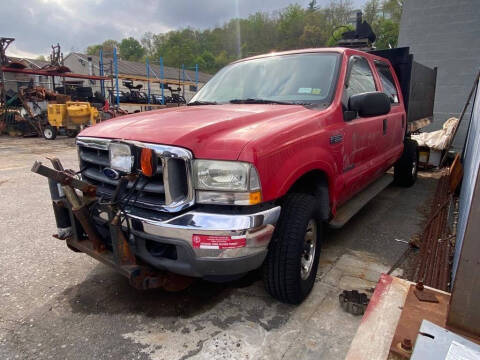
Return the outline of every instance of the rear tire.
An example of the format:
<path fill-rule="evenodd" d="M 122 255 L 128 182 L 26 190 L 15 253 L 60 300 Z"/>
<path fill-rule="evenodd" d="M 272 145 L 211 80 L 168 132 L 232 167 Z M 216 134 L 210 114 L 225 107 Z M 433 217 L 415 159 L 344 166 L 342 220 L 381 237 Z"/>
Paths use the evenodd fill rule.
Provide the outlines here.
<path fill-rule="evenodd" d="M 405 139 L 404 144 L 404 149 L 403 153 L 401 157 L 397 162 L 394 167 L 394 179 L 396 184 L 401 186 L 408 187 L 412 186 L 416 181 L 418 173 L 418 145 L 416 141 L 409 139 Z"/>
<path fill-rule="evenodd" d="M 311 195 L 299 193 L 292 193 L 287 195 L 283 204 L 280 218 L 275 231 L 263 268 L 263 277 L 266 290 L 275 298 L 282 302 L 293 304 L 300 304 L 309 294 L 313 288 L 318 266 L 321 241 L 321 223 L 316 216 L 317 199 Z"/>
<path fill-rule="evenodd" d="M 43 135 L 46 140 L 53 140 L 56 138 L 57 134 L 57 130 L 56 128 L 51 126 L 52 125 L 48 125 L 43 128 Z"/>

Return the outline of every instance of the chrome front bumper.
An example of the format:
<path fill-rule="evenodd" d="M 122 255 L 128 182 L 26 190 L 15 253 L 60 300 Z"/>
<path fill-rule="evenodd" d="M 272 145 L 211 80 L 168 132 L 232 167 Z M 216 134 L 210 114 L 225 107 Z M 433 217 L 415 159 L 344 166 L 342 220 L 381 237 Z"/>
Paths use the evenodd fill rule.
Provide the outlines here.
<path fill-rule="evenodd" d="M 277 206 L 257 213 L 249 214 L 225 214 L 191 211 L 166 220 L 148 217 L 143 213 L 128 212 L 129 226 L 135 240 L 136 255 L 152 266 L 184 275 L 200 277 L 225 276 L 245 273 L 261 266 L 266 255 L 281 209 Z M 193 239 L 194 235 L 221 237 L 229 237 L 233 239 L 244 239 L 245 246 L 232 248 L 219 248 L 194 246 Z M 176 247 L 177 259 L 170 259 L 154 256 L 148 250 L 147 241 Z"/>

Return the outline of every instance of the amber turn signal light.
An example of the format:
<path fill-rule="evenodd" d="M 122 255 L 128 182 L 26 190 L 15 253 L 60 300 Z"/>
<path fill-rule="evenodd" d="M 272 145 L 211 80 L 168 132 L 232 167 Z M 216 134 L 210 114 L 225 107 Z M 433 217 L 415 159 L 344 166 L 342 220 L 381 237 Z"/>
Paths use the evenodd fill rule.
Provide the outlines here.
<path fill-rule="evenodd" d="M 260 203 L 262 200 L 261 192 L 260 191 L 256 191 L 249 194 L 249 203 L 250 205 L 254 205 Z"/>
<path fill-rule="evenodd" d="M 156 160 L 155 155 L 152 149 L 146 148 L 142 148 L 141 153 L 141 160 L 140 162 L 142 174 L 148 177 L 152 177 L 154 174 L 156 170 Z"/>

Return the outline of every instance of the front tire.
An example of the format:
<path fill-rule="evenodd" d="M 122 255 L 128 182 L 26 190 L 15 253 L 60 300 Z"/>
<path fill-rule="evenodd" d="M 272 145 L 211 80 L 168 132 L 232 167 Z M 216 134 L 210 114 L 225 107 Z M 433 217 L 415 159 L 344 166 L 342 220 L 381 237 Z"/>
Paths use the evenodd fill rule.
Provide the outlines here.
<path fill-rule="evenodd" d="M 401 157 L 397 162 L 394 167 L 394 179 L 396 184 L 401 186 L 408 187 L 412 186 L 416 181 L 418 173 L 418 143 L 411 139 L 404 139 L 404 150 Z"/>
<path fill-rule="evenodd" d="M 266 290 L 275 298 L 283 302 L 293 304 L 300 304 L 309 294 L 313 288 L 318 266 L 321 241 L 321 221 L 317 220 L 316 211 L 317 202 L 315 196 L 299 193 L 291 193 L 286 196 L 282 209 L 281 215 L 264 264 L 263 277 Z"/>
<path fill-rule="evenodd" d="M 46 140 L 53 140 L 56 138 L 57 134 L 57 130 L 56 128 L 51 126 L 52 125 L 48 125 L 43 128 L 43 135 Z"/>

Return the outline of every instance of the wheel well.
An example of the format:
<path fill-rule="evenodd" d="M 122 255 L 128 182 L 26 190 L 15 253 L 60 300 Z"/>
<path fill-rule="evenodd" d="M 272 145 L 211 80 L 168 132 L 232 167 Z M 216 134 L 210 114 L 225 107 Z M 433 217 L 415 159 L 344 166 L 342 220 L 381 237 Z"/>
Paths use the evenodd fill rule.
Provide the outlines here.
<path fill-rule="evenodd" d="M 328 186 L 328 178 L 325 172 L 318 170 L 313 170 L 301 176 L 289 189 L 288 193 L 304 193 L 309 194 L 315 196 L 318 200 L 318 214 L 320 219 L 325 220 L 329 219 L 330 213 L 329 193 Z"/>
<path fill-rule="evenodd" d="M 319 185 L 328 187 L 328 180 L 327 176 L 323 171 L 319 170 L 313 170 L 303 175 L 298 179 L 295 182 L 291 187 L 288 192 L 303 193 L 311 194 L 312 195 L 316 195 L 316 192 Z"/>

